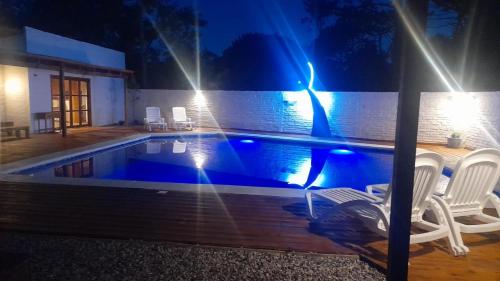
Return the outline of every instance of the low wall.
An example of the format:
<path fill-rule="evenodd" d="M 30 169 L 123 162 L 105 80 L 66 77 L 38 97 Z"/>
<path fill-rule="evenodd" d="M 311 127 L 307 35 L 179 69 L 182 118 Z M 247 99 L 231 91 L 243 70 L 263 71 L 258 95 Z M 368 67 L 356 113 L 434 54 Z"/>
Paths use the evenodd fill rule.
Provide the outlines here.
<path fill-rule="evenodd" d="M 421 98 L 420 111 L 418 141 L 423 142 L 442 143 L 446 142 L 446 137 L 453 131 L 457 131 L 463 133 L 468 147 L 474 148 L 495 147 L 500 148 L 500 92 L 474 92 L 464 98 L 450 93 L 423 93 Z"/>
<path fill-rule="evenodd" d="M 185 107 L 189 116 L 200 126 L 240 129 L 309 134 L 312 122 L 312 115 L 310 101 L 307 92 L 268 91 L 204 91 L 198 96 L 194 91 L 174 90 L 141 90 L 128 90 L 127 106 L 128 110 L 127 117 L 128 121 L 141 123 L 145 115 L 145 106 L 159 106 L 164 116 L 171 122 L 171 108 L 175 106 Z M 470 101 L 461 102 L 460 107 L 454 107 L 454 112 L 450 111 L 449 104 L 456 103 L 456 97 L 448 93 L 423 93 L 421 99 L 418 142 L 443 143 L 451 132 L 459 130 L 466 138 L 466 144 L 471 148 L 488 147 L 498 147 L 500 127 L 500 92 L 485 92 L 483 93 L 472 93 Z M 397 93 L 389 92 L 318 92 L 317 95 L 326 111 L 331 129 L 335 135 L 353 138 L 380 140 L 394 140 L 396 123 Z M 467 128 L 456 128 L 457 120 L 469 122 Z"/>

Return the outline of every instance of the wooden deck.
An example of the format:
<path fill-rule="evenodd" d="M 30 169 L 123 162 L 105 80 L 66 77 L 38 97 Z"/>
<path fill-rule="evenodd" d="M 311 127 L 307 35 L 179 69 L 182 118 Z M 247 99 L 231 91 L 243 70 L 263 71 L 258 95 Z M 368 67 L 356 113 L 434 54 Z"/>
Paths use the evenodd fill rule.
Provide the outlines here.
<path fill-rule="evenodd" d="M 342 212 L 331 212 L 327 219 L 311 225 L 306 218 L 306 206 L 304 200 L 300 199 L 245 195 L 172 192 L 163 195 L 152 190 L 15 184 L 0 183 L 0 229 L 4 231 L 22 231 L 51 234 L 106 238 L 160 240 L 175 242 L 238 247 L 243 247 L 337 254 L 358 254 L 384 269 L 386 265 L 387 241 L 367 230 L 355 216 Z M 472 248 L 468 257 L 452 257 L 447 253 L 444 240 L 411 246 L 410 273 L 411 280 L 421 280 L 428 277 L 434 280 L 497 280 L 500 276 L 500 232 L 481 235 L 464 235 L 465 243 Z M 320 209 L 328 210 L 328 204 L 322 203 Z"/>
<path fill-rule="evenodd" d="M 1 187 L 0 200 L 3 209 L 0 215 L 0 228 L 7 230 L 33 231 L 45 233 L 129 239 L 164 240 L 176 242 L 271 249 L 306 251 L 325 253 L 356 254 L 356 252 L 344 243 L 348 238 L 354 242 L 363 242 L 368 237 L 377 237 L 360 226 L 358 222 L 350 216 L 343 214 L 335 217 L 336 223 L 329 226 L 338 241 L 332 241 L 326 236 L 317 235 L 310 231 L 308 222 L 305 218 L 305 203 L 300 199 L 259 196 L 181 192 L 169 192 L 163 195 L 151 190 L 110 188 L 9 184 L 3 183 Z"/>
<path fill-rule="evenodd" d="M 176 192 L 161 194 L 151 190 L 47 185 L 0 183 L 0 229 L 4 231 L 25 231 L 29 232 L 104 238 L 160 240 L 185 243 L 298 251 L 341 254 L 358 254 L 382 268 L 386 268 L 387 241 L 366 229 L 354 215 L 339 211 L 330 212 L 327 220 L 312 224 L 306 219 L 306 205 L 303 199 L 243 195 Z M 445 240 L 411 246 L 410 280 L 500 280 L 500 232 L 486 234 L 463 234 L 465 242 L 472 250 L 467 257 L 452 257 L 446 251 Z M 107 128 L 71 131 L 67 139 L 63 139 L 56 135 L 40 135 L 28 140 L 3 143 L 0 152 L 4 163 L 138 133 L 138 128 Z M 454 155 L 463 152 L 447 150 L 438 146 L 424 146 L 424 148 L 436 150 Z M 328 210 L 329 204 L 321 203 L 319 209 Z"/>
<path fill-rule="evenodd" d="M 69 129 L 67 137 L 63 138 L 58 134 L 53 133 L 49 134 L 34 134 L 28 139 L 21 139 L 14 141 L 4 142 L 0 142 L 0 164 L 3 164 L 29 158 L 88 145 L 109 140 L 120 138 L 138 133 L 139 129 L 135 127 L 102 127 L 92 128 L 88 127 L 79 129 Z"/>
<path fill-rule="evenodd" d="M 43 155 L 85 146 L 101 142 L 120 138 L 145 132 L 142 126 L 126 127 L 118 126 L 116 127 L 89 127 L 73 129 L 68 129 L 68 134 L 66 138 L 62 138 L 59 134 L 34 134 L 28 139 L 20 139 L 15 141 L 5 142 L 0 142 L 0 164 L 4 164 Z M 449 149 L 442 145 L 428 144 L 419 144 L 419 147 L 440 153 L 445 156 L 450 163 L 456 162 L 458 158 L 469 151 L 465 149 Z M 380 141 L 352 139 L 347 139 L 353 141 L 387 145 L 392 145 L 393 143 L 386 141 Z M 195 128 L 195 131 L 205 132 L 210 131 L 215 131 L 215 129 L 209 128 Z M 256 131 L 251 131 L 254 133 L 277 135 L 273 133 Z M 287 136 L 309 137 L 305 135 L 287 134 Z M 226 130 L 234 132 L 248 132 L 250 131 L 230 130 Z M 171 130 L 167 132 L 174 134 L 178 131 Z M 340 141 L 346 139 L 336 139 Z"/>

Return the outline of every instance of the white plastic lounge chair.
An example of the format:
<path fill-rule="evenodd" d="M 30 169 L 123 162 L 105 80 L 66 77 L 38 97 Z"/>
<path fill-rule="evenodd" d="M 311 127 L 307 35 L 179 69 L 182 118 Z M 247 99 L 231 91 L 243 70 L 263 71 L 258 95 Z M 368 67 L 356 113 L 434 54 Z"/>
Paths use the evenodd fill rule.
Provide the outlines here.
<path fill-rule="evenodd" d="M 175 140 L 173 144 L 173 152 L 174 154 L 178 154 L 185 153 L 187 147 L 187 143 L 185 142 L 180 142 L 177 140 Z"/>
<path fill-rule="evenodd" d="M 149 154 L 157 154 L 161 152 L 161 142 L 153 141 L 148 141 L 146 144 L 146 153 Z"/>
<path fill-rule="evenodd" d="M 437 193 L 433 198 L 445 208 L 455 225 L 455 238 L 458 242 L 463 244 L 460 232 L 467 233 L 477 233 L 497 231 L 500 230 L 500 199 L 493 191 L 500 178 L 500 150 L 496 149 L 479 149 L 468 154 L 459 160 L 452 175 L 447 186 L 441 194 Z M 482 224 L 463 224 L 456 219 L 462 217 L 471 217 Z M 497 217 L 488 215 L 483 212 L 489 202 L 496 209 Z"/>
<path fill-rule="evenodd" d="M 187 129 L 192 130 L 194 122 L 191 121 L 191 118 L 187 118 L 186 111 L 184 107 L 174 107 L 172 108 L 173 114 L 173 118 L 174 126 L 177 130 L 181 128 L 182 127 Z"/>
<path fill-rule="evenodd" d="M 167 123 L 166 123 L 164 118 L 162 117 L 161 116 L 159 107 L 147 107 L 146 110 L 146 118 L 144 118 L 144 126 L 150 131 L 152 131 L 152 127 L 155 126 L 162 128 L 162 130 L 166 130 L 167 128 Z"/>
<path fill-rule="evenodd" d="M 500 150 L 494 149 L 479 149 L 468 154 L 461 159 L 456 166 L 451 179 L 442 175 L 438 182 L 434 198 L 443 208 L 447 217 L 453 225 L 451 229 L 457 243 L 464 245 L 460 232 L 467 233 L 492 232 L 500 230 L 500 199 L 493 191 L 500 177 Z M 375 191 L 382 195 L 387 189 L 388 185 L 375 185 L 367 187 L 367 192 L 376 195 Z M 469 225 L 458 222 L 455 218 L 464 217 L 471 216 L 482 224 Z M 489 203 L 496 209 L 497 217 L 490 216 L 483 213 L 484 209 Z M 463 246 L 465 251 L 470 251 L 467 247 Z"/>
<path fill-rule="evenodd" d="M 416 157 L 413 197 L 411 221 L 414 226 L 427 232 L 412 234 L 410 236 L 410 244 L 421 243 L 436 240 L 442 238 L 447 238 L 448 247 L 450 252 L 454 255 L 466 254 L 461 246 L 456 244 L 448 222 L 441 207 L 436 201 L 432 200 L 432 195 L 436 187 L 437 181 L 443 169 L 444 163 L 443 159 L 439 154 L 431 152 L 419 152 Z M 313 207 L 313 196 L 318 196 L 328 200 L 334 203 L 339 207 L 346 208 L 357 213 L 366 225 L 375 232 L 385 237 L 388 237 L 390 210 L 390 203 L 391 187 L 390 186 L 385 197 L 381 198 L 371 194 L 349 188 L 334 188 L 307 192 L 306 197 L 311 217 L 315 218 Z M 424 220 L 423 215 L 429 207 L 437 221 L 436 223 Z"/>

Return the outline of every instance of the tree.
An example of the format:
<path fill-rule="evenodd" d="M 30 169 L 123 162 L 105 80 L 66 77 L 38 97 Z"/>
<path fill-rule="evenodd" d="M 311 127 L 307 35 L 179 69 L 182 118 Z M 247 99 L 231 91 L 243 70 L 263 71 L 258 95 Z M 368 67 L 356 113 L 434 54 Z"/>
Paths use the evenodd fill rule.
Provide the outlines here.
<path fill-rule="evenodd" d="M 500 83 L 492 73 L 496 73 L 500 72 L 500 32 L 498 28 L 500 24 L 500 2 L 495 0 L 454 0 L 450 1 L 438 0 L 433 0 L 437 5 L 456 18 L 453 27 L 453 31 L 451 37 L 441 41 L 441 45 L 437 44 L 436 49 L 446 49 L 446 51 L 439 52 L 449 69 L 452 71 L 464 90 L 472 91 L 491 90 L 496 90 L 500 87 Z M 449 46 L 453 46 L 453 48 L 446 48 Z"/>
<path fill-rule="evenodd" d="M 335 11 L 339 6 L 339 0 L 303 0 L 303 4 L 305 11 L 309 16 L 302 19 L 303 22 L 311 23 L 314 26 L 317 36 L 325 26 L 327 19 L 330 19 L 335 16 Z"/>
<path fill-rule="evenodd" d="M 191 8 L 180 8 L 168 0 L 108 0 L 104 1 L 96 0 L 6 0 L 1 3 L 0 15 L 8 15 L 13 20 L 8 21 L 9 26 L 19 29 L 23 26 L 31 26 L 35 28 L 122 51 L 126 53 L 127 68 L 135 70 L 137 77 L 142 77 L 140 87 L 152 87 L 146 79 L 150 75 L 149 71 L 153 64 L 164 62 L 171 56 L 170 50 L 159 40 L 160 35 L 173 46 L 178 47 L 174 50 L 184 50 L 186 46 L 193 46 L 195 41 L 196 14 Z M 204 21 L 200 20 L 198 25 L 203 26 Z"/>
<path fill-rule="evenodd" d="M 366 0 L 356 4 L 350 4 L 337 7 L 335 11 L 335 22 L 323 28 L 313 44 L 313 51 L 319 77 L 326 89 L 343 90 L 389 90 L 394 87 L 391 77 L 390 46 L 394 31 L 394 9 L 388 6 L 375 1 Z"/>
<path fill-rule="evenodd" d="M 282 46 L 287 45 L 294 46 L 291 44 L 286 44 L 286 39 L 276 35 L 270 35 L 255 33 L 249 33 L 241 36 L 230 45 L 223 53 L 221 57 L 217 62 L 216 71 L 218 76 L 217 80 L 221 88 L 229 90 L 280 90 L 293 89 L 297 88 L 298 77 L 296 71 Z M 306 62 L 301 63 L 305 66 Z M 294 53 L 293 49 L 290 53 Z"/>

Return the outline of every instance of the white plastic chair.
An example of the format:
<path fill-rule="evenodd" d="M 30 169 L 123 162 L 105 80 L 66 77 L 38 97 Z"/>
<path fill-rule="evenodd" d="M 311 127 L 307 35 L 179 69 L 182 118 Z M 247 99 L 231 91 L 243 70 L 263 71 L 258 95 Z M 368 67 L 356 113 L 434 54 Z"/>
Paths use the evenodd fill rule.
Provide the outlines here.
<path fill-rule="evenodd" d="M 161 117 L 160 108 L 158 107 L 146 107 L 146 118 L 144 118 L 144 126 L 150 131 L 152 131 L 152 127 L 155 126 L 162 128 L 165 131 L 167 128 L 167 124 L 164 119 L 165 118 Z"/>
<path fill-rule="evenodd" d="M 447 238 L 448 247 L 450 252 L 454 255 L 466 254 L 460 244 L 458 246 L 450 229 L 450 226 L 441 207 L 436 201 L 432 200 L 432 195 L 436 187 L 437 181 L 444 167 L 444 159 L 439 154 L 431 152 L 419 152 L 416 157 L 411 220 L 412 225 L 427 232 L 410 234 L 410 244 L 421 243 L 436 240 L 442 238 Z M 391 210 L 390 206 L 391 186 L 389 186 L 385 197 L 381 198 L 371 194 L 349 188 L 335 188 L 306 192 L 306 198 L 309 209 L 309 213 L 312 218 L 316 218 L 313 209 L 313 196 L 318 196 L 334 203 L 339 207 L 346 208 L 357 213 L 364 223 L 375 232 L 384 237 L 388 237 L 390 212 Z M 437 220 L 437 223 L 424 220 L 423 216 L 429 207 L 434 216 Z"/>
<path fill-rule="evenodd" d="M 184 153 L 186 152 L 187 144 L 186 142 L 180 142 L 177 140 L 175 140 L 173 144 L 173 151 L 171 151 L 175 154 L 179 154 Z"/>
<path fill-rule="evenodd" d="M 461 158 L 457 164 L 450 180 L 443 192 L 435 194 L 434 199 L 445 209 L 450 220 L 454 221 L 455 227 L 451 230 L 454 230 L 455 239 L 463 244 L 460 232 L 467 233 L 477 233 L 497 231 L 500 230 L 500 199 L 493 191 L 500 178 L 500 150 L 488 148 L 490 149 L 480 149 L 472 152 Z M 463 224 L 456 219 L 462 217 L 471 217 L 482 224 Z M 497 217 L 491 216 L 484 213 L 484 209 L 489 203 L 494 207 L 497 213 Z M 464 246 L 466 251 L 470 250 Z"/>
<path fill-rule="evenodd" d="M 194 122 L 191 121 L 191 118 L 187 118 L 186 111 L 184 107 L 174 107 L 172 108 L 173 114 L 173 118 L 174 126 L 177 130 L 183 127 L 190 130 L 193 130 L 193 126 Z"/>
<path fill-rule="evenodd" d="M 456 166 L 451 179 L 441 175 L 433 199 L 441 205 L 448 219 L 452 225 L 451 229 L 457 244 L 462 245 L 466 253 L 470 250 L 464 245 L 460 232 L 467 233 L 491 232 L 500 230 L 500 199 L 493 191 L 500 178 L 500 149 L 489 149 L 481 149 L 471 152 L 460 159 Z M 387 184 L 367 186 L 367 192 L 373 195 L 379 195 L 384 193 L 388 188 Z M 455 218 L 471 216 L 482 224 L 469 225 L 458 222 Z M 490 216 L 483 212 L 488 203 L 494 207 L 497 213 L 497 217 Z"/>

